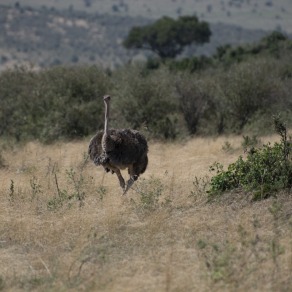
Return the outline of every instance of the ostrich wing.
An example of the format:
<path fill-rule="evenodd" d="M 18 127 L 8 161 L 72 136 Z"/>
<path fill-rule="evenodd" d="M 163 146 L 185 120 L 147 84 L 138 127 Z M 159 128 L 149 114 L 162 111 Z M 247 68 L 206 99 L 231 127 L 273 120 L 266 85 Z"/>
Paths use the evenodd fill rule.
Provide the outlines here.
<path fill-rule="evenodd" d="M 148 148 L 147 142 L 143 135 L 141 135 L 138 131 L 127 129 L 110 129 L 109 133 L 113 148 L 108 152 L 106 153 L 106 157 L 115 165 L 127 165 L 131 164 L 136 163 L 141 160 L 141 157 L 147 156 Z M 88 154 L 93 161 L 97 162 L 97 166 L 98 165 L 103 163 L 98 163 L 99 159 L 104 155 L 102 147 L 102 142 L 103 130 L 97 132 L 95 136 L 91 140 L 89 144 Z"/>
<path fill-rule="evenodd" d="M 102 147 L 101 143 L 103 134 L 103 131 L 98 131 L 95 136 L 94 135 L 90 141 L 89 145 L 88 152 L 90 159 L 94 161 L 94 160 L 102 154 Z"/>

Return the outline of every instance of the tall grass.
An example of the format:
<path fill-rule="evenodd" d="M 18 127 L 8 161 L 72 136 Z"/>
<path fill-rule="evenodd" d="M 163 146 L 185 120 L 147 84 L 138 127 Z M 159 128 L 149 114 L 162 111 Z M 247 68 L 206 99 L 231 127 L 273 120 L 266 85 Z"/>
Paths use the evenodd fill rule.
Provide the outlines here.
<path fill-rule="evenodd" d="M 47 145 L 34 142 L 5 148 L 2 152 L 6 166 L 0 173 L 0 223 L 0 286 L 2 290 L 66 291 L 71 290 L 102 291 L 175 291 L 222 291 L 231 290 L 288 291 L 291 286 L 291 209 L 292 205 L 291 196 L 283 193 L 253 204 L 247 195 L 241 192 L 225 195 L 210 203 L 204 190 L 210 164 L 217 160 L 227 165 L 234 161 L 242 149 L 242 137 L 199 138 L 183 143 L 150 143 L 149 169 L 134 185 L 126 197 L 122 197 L 118 181 L 115 177 L 87 162 L 84 156 L 88 144 L 87 140 Z M 227 139 L 232 146 L 233 153 L 221 151 Z M 263 142 L 279 140 L 275 137 L 263 137 Z"/>

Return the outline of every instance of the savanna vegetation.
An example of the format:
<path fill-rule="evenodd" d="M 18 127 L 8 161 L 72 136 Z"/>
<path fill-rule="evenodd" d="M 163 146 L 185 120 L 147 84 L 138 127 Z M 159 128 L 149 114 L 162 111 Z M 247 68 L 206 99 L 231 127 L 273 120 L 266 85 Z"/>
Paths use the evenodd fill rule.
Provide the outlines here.
<path fill-rule="evenodd" d="M 241 156 L 233 163 L 229 165 L 226 171 L 223 170 L 223 165 L 217 162 L 210 168 L 212 171 L 216 171 L 216 175 L 211 179 L 209 193 L 211 196 L 220 194 L 229 190 L 242 189 L 251 192 L 256 200 L 267 198 L 269 196 L 273 195 L 282 190 L 291 190 L 292 186 L 292 162 L 291 158 L 292 154 L 292 142 L 288 140 L 287 129 L 279 117 L 274 117 L 275 129 L 281 138 L 279 143 L 272 145 L 270 143 L 265 144 L 260 148 L 253 147 L 254 142 L 249 144 L 250 150 L 246 148 L 247 154 L 246 160 Z"/>
<path fill-rule="evenodd" d="M 291 285 L 292 237 L 291 194 L 282 191 L 264 200 L 253 202 L 253 194 L 248 191 L 236 190 L 210 198 L 206 193 L 210 181 L 208 168 L 215 160 L 226 166 L 232 164 L 243 151 L 242 143 L 246 141 L 239 136 L 221 137 L 215 138 L 196 138 L 184 143 L 158 143 L 150 142 L 149 165 L 148 171 L 139 179 L 125 197 L 121 197 L 121 191 L 117 180 L 86 159 L 88 139 L 71 142 L 59 142 L 48 146 L 33 141 L 22 145 L 1 141 L 0 202 L 0 290 L 5 291 L 132 291 L 220 291 L 289 291 Z M 263 144 L 279 142 L 279 135 L 260 138 Z"/>
<path fill-rule="evenodd" d="M 45 142 L 50 142 L 62 139 L 80 138 L 92 134 L 103 126 L 103 103 L 100 98 L 105 94 L 113 95 L 112 126 L 122 125 L 144 130 L 148 137 L 159 139 L 175 139 L 184 138 L 190 135 L 212 135 L 238 133 L 266 134 L 272 131 L 272 114 L 280 113 L 290 126 L 292 102 L 291 95 L 292 78 L 291 55 L 292 45 L 291 40 L 279 33 L 273 33 L 256 45 L 233 48 L 226 47 L 218 49 L 218 53 L 211 58 L 163 62 L 152 60 L 146 63 L 126 65 L 115 71 L 106 70 L 95 66 L 56 67 L 39 71 L 34 71 L 27 68 L 20 68 L 4 71 L 0 76 L 0 134 L 5 137 L 12 138 L 18 141 L 36 139 Z"/>
<path fill-rule="evenodd" d="M 292 106 L 291 94 L 292 84 L 291 40 L 280 34 L 274 33 L 253 46 L 229 47 L 220 48 L 214 57 L 177 61 L 151 60 L 144 64 L 130 64 L 113 71 L 93 66 L 56 67 L 39 71 L 24 67 L 4 71 L 0 76 L 0 219 L 0 290 L 9 291 L 146 291 L 254 291 L 288 291 L 292 285 L 292 228 L 291 199 L 292 171 L 290 134 Z M 88 161 L 87 150 L 90 135 L 103 126 L 103 105 L 102 98 L 103 94 L 111 94 L 113 103 L 111 113 L 113 127 L 130 127 L 141 130 L 149 139 L 149 167 L 125 197 L 120 197 L 120 188 L 116 180 Z"/>

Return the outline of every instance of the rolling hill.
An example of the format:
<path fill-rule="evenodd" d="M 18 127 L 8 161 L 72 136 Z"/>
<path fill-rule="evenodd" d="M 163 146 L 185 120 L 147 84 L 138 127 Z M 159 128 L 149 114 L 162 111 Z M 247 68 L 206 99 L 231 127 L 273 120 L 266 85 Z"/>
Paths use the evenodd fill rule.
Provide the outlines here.
<path fill-rule="evenodd" d="M 155 19 L 166 14 L 175 17 L 179 15 L 197 13 L 200 18 L 209 21 L 212 31 L 212 37 L 210 43 L 198 48 L 190 47 L 186 50 L 185 55 L 202 54 L 213 54 L 219 45 L 230 44 L 234 45 L 256 41 L 266 34 L 268 30 L 281 29 L 287 32 L 291 32 L 290 23 L 291 9 L 288 1 L 278 1 L 276 5 L 269 1 L 222 1 L 213 5 L 211 1 L 162 1 L 113 1 L 96 1 L 92 0 L 82 1 L 43 1 L 25 0 L 20 3 L 3 0 L 0 12 L 1 27 L 0 32 L 0 70 L 24 63 L 32 64 L 36 68 L 46 67 L 54 65 L 83 63 L 98 64 L 112 68 L 123 64 L 133 59 L 144 57 L 145 52 L 141 52 L 133 50 L 129 51 L 123 48 L 122 42 L 131 27 L 148 24 Z"/>

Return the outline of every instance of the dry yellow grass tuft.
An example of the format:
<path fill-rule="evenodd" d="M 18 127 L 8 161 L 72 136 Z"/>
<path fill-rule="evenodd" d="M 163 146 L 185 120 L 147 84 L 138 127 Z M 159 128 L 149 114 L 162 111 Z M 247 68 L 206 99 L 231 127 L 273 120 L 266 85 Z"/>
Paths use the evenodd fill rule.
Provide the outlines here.
<path fill-rule="evenodd" d="M 36 143 L 29 143 L 23 146 L 3 147 L 2 156 L 7 166 L 0 170 L 1 185 L 0 190 L 0 290 L 11 291 L 31 290 L 40 291 L 64 291 L 68 290 L 103 291 L 287 291 L 292 288 L 292 199 L 286 194 L 260 202 L 251 202 L 248 195 L 241 192 L 224 195 L 216 201 L 208 202 L 205 190 L 209 166 L 216 160 L 226 165 L 234 161 L 242 151 L 242 137 L 221 137 L 217 138 L 197 138 L 184 143 L 150 143 L 148 170 L 135 184 L 126 197 L 121 197 L 121 191 L 116 177 L 105 172 L 86 159 L 88 141 L 62 143 L 46 146 Z M 275 136 L 263 138 L 262 142 L 278 140 Z"/>

